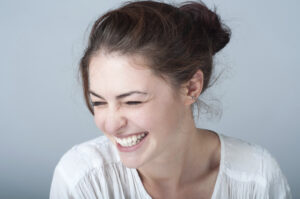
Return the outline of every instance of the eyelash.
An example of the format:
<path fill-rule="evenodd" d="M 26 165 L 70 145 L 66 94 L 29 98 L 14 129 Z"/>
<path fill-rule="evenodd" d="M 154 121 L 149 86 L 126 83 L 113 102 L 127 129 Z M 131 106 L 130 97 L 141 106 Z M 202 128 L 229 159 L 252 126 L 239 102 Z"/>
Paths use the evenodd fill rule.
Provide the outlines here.
<path fill-rule="evenodd" d="M 139 101 L 129 101 L 125 103 L 128 105 L 137 105 L 143 103 Z M 104 102 L 92 102 L 92 106 L 98 106 L 103 105 L 106 103 Z"/>

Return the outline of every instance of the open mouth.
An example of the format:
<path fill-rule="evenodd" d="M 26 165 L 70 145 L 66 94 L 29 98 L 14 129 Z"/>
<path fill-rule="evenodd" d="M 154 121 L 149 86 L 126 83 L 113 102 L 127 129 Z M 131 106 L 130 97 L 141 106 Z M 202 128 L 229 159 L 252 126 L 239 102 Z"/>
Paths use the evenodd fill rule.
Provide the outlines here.
<path fill-rule="evenodd" d="M 122 147 L 132 147 L 138 145 L 148 134 L 148 132 L 144 132 L 139 134 L 138 134 L 124 138 L 116 138 L 115 136 L 115 141 Z"/>

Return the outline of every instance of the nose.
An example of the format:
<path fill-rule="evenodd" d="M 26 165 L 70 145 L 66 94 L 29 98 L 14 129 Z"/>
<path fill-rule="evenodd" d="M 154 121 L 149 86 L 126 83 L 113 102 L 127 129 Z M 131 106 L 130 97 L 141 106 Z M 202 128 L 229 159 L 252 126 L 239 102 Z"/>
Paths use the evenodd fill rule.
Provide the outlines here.
<path fill-rule="evenodd" d="M 127 122 L 126 118 L 119 112 L 115 110 L 108 110 L 106 116 L 104 116 L 105 118 L 104 125 L 104 129 L 106 133 L 115 134 L 116 134 L 119 132 L 126 126 Z"/>

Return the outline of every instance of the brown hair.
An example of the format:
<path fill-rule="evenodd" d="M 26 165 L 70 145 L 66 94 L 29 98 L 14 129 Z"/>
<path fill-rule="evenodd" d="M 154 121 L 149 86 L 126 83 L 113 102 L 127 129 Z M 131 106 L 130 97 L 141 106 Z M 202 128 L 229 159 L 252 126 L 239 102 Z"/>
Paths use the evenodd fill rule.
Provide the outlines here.
<path fill-rule="evenodd" d="M 118 52 L 125 55 L 131 55 L 138 54 L 143 56 L 149 62 L 149 66 L 156 75 L 168 77 L 173 87 L 178 88 L 193 77 L 194 73 L 199 69 L 204 73 L 204 83 L 202 93 L 206 90 L 209 84 L 213 67 L 213 56 L 229 42 L 230 36 L 230 29 L 221 23 L 219 16 L 214 12 L 208 9 L 203 3 L 190 1 L 184 3 L 177 7 L 169 4 L 153 1 L 134 1 L 125 3 L 122 7 L 109 11 L 96 20 L 90 33 L 88 45 L 80 62 L 80 70 L 82 81 L 85 100 L 90 111 L 93 115 L 93 108 L 91 104 L 89 93 L 89 82 L 88 75 L 89 63 L 92 57 L 101 50 L 108 52 Z"/>

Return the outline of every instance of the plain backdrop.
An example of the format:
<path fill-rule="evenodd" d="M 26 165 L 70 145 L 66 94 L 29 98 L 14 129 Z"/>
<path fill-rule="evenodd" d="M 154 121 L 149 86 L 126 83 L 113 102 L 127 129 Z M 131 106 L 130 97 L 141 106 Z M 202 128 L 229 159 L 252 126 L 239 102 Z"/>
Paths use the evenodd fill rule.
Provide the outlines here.
<path fill-rule="evenodd" d="M 85 106 L 78 77 L 78 62 L 86 44 L 89 31 L 94 20 L 109 9 L 118 7 L 124 1 L 118 0 L 105 1 L 95 0 L 60 1 L 56 0 L 46 1 L 30 0 L 24 1 L 0 0 L 0 89 L 1 95 L 0 102 L 0 199 L 35 199 L 48 198 L 54 168 L 62 155 L 74 145 L 96 137 L 102 134 L 94 125 L 93 118 Z M 299 81 L 300 69 L 299 54 L 300 50 L 299 1 L 259 0 L 244 1 L 234 0 L 205 1 L 210 9 L 215 6 L 222 19 L 232 30 L 232 38 L 227 47 L 216 56 L 215 65 L 217 74 L 223 71 L 222 76 L 213 87 L 208 90 L 205 99 L 208 104 L 212 104 L 216 111 L 222 111 L 222 115 L 212 117 L 208 114 L 200 116 L 197 126 L 209 128 L 223 134 L 236 137 L 261 145 L 271 152 L 279 163 L 290 184 L 294 198 L 300 198 L 299 180 L 300 124 L 300 104 Z"/>

